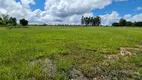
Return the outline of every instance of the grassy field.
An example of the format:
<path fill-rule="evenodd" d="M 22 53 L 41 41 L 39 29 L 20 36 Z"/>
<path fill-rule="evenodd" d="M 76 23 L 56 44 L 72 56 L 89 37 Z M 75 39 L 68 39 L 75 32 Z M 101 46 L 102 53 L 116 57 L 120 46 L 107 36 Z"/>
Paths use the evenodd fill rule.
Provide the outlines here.
<path fill-rule="evenodd" d="M 0 28 L 0 80 L 67 80 L 71 79 L 82 80 L 91 80 L 95 79 L 100 80 L 141 80 L 142 78 L 142 28 L 124 28 L 102 27 L 30 27 L 28 28 L 16 28 L 10 29 L 4 28 Z"/>

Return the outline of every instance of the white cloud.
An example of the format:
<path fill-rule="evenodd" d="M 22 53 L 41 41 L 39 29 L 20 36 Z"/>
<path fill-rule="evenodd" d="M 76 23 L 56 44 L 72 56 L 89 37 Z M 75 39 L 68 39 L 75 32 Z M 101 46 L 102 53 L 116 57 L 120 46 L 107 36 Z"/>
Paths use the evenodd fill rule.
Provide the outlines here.
<path fill-rule="evenodd" d="M 108 5 L 112 3 L 112 1 L 127 1 L 125 0 L 90 0 L 46 0 L 44 9 L 46 10 L 42 11 L 39 9 L 37 9 L 33 11 L 31 10 L 30 5 L 34 5 L 37 4 L 33 1 L 35 0 L 21 0 L 20 2 L 16 2 L 16 0 L 0 0 L 0 14 L 7 14 L 18 19 L 24 18 L 28 19 L 30 23 L 43 23 L 60 24 L 80 24 L 80 20 L 82 16 L 82 15 L 87 16 L 93 16 L 93 13 L 91 11 L 94 9 L 101 9 Z M 119 21 L 120 17 L 118 12 L 114 11 L 110 14 L 100 15 L 102 18 L 102 24 L 105 25 L 110 25 L 112 22 Z M 137 20 L 135 21 L 140 21 L 142 18 L 142 14 L 137 14 L 139 15 L 132 16 L 129 14 L 127 15 L 125 15 L 124 18 L 125 18 L 132 21 Z"/>
<path fill-rule="evenodd" d="M 101 9 L 108 5 L 112 3 L 112 0 L 106 0 L 104 3 L 104 0 L 46 0 L 45 5 L 45 10 L 46 10 L 49 17 L 49 14 L 51 18 L 51 16 L 53 17 L 54 15 L 55 21 L 55 22 L 58 21 L 61 23 L 69 23 L 71 24 L 76 23 L 74 24 L 80 23 L 80 19 L 82 15 L 83 15 L 87 16 L 85 15 L 91 16 L 89 15 L 93 16 L 93 13 L 91 11 L 94 9 Z M 54 20 L 51 21 L 54 22 Z"/>
<path fill-rule="evenodd" d="M 114 11 L 113 10 L 111 14 L 101 15 L 100 14 L 102 21 L 102 25 L 110 25 L 114 22 L 118 22 L 121 17 L 119 16 L 118 12 Z"/>
<path fill-rule="evenodd" d="M 126 14 L 125 16 L 124 14 L 124 18 L 128 19 L 129 18 L 133 15 L 129 14 Z"/>
<path fill-rule="evenodd" d="M 116 2 L 124 2 L 129 0 L 113 0 Z"/>
<path fill-rule="evenodd" d="M 133 21 L 131 22 L 138 21 L 142 21 L 142 13 L 138 14 L 137 14 L 133 16 L 130 14 L 125 15 L 124 18 L 125 19 L 129 21 Z"/>
<path fill-rule="evenodd" d="M 21 0 L 21 4 L 20 2 L 16 2 L 15 0 L 0 0 L 0 14 L 6 14 L 10 16 L 15 17 L 18 19 L 25 18 L 29 20 L 33 20 L 31 19 L 29 19 L 33 16 L 34 12 L 31 11 L 29 6 L 30 4 L 34 4 L 34 1 L 32 0 Z"/>
<path fill-rule="evenodd" d="M 134 10 L 137 11 L 142 10 L 142 7 L 138 7 Z"/>
<path fill-rule="evenodd" d="M 45 5 L 45 9 L 46 10 L 42 11 L 38 9 L 34 11 L 31 11 L 30 6 L 36 4 L 34 1 L 35 0 L 22 0 L 19 2 L 14 1 L 16 0 L 0 0 L 0 13 L 3 14 L 7 14 L 11 16 L 15 17 L 19 19 L 21 18 L 25 18 L 29 20 L 31 24 L 32 23 L 79 23 L 80 19 L 82 15 L 89 15 L 93 16 L 93 13 L 91 13 L 91 10 L 96 9 L 101 9 L 108 5 L 112 3 L 112 0 L 106 0 L 104 3 L 104 0 L 72 0 L 46 0 Z"/>
<path fill-rule="evenodd" d="M 112 1 L 110 0 L 105 0 L 105 3 L 104 0 L 46 0 L 45 11 L 46 9 L 49 13 L 50 14 L 54 15 L 55 16 L 64 17 L 69 16 L 75 14 L 83 14 L 89 12 L 94 9 L 101 9 L 110 4 L 111 4 Z"/>
<path fill-rule="evenodd" d="M 119 22 L 120 19 L 123 18 L 127 20 L 128 21 L 132 21 L 133 22 L 138 21 L 142 21 L 142 13 L 138 14 L 137 14 L 133 16 L 131 14 L 127 14 L 122 17 L 120 17 L 119 13 L 115 11 L 111 11 L 113 12 L 111 14 L 101 15 L 100 14 L 102 21 L 102 25 L 110 25 L 114 22 Z"/>
<path fill-rule="evenodd" d="M 123 18 L 127 20 L 128 21 L 132 21 L 133 22 L 138 21 L 142 21 L 142 13 L 138 14 L 137 14 L 133 16 L 131 14 L 127 14 L 122 17 L 120 17 L 119 13 L 115 11 L 111 11 L 113 12 L 111 14 L 101 15 L 100 14 L 102 21 L 102 25 L 110 25 L 114 22 L 119 22 L 120 18 Z"/>
<path fill-rule="evenodd" d="M 0 8 L 0 14 L 6 14 L 7 12 L 8 11 L 2 8 Z"/>
<path fill-rule="evenodd" d="M 31 5 L 35 4 L 34 0 L 21 0 L 21 4 L 22 4 L 24 8 L 30 8 L 30 4 L 33 4 Z"/>

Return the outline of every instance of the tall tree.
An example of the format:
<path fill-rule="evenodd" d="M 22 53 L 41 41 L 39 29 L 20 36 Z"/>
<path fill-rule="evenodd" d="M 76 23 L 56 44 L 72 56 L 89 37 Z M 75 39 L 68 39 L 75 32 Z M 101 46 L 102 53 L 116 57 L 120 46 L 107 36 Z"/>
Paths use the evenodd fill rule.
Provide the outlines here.
<path fill-rule="evenodd" d="M 1 16 L 0 19 L 1 20 L 2 20 Z"/>
<path fill-rule="evenodd" d="M 1 20 L 0 21 L 0 25 L 6 25 L 5 21 Z"/>
<path fill-rule="evenodd" d="M 119 23 L 115 22 L 111 24 L 113 25 L 111 26 L 120 26 Z"/>
<path fill-rule="evenodd" d="M 9 16 L 7 15 L 2 15 L 3 20 L 3 22 L 4 20 L 7 25 L 9 21 Z"/>
<path fill-rule="evenodd" d="M 85 17 L 84 19 L 86 27 L 87 26 L 88 26 L 90 22 L 89 19 L 89 17 Z"/>
<path fill-rule="evenodd" d="M 85 24 L 84 23 L 84 16 L 82 16 L 81 21 L 81 25 Z"/>
<path fill-rule="evenodd" d="M 92 20 L 92 26 L 96 26 L 97 22 L 97 20 L 98 19 L 94 18 Z"/>
<path fill-rule="evenodd" d="M 133 26 L 133 23 L 131 21 L 127 21 L 126 24 L 126 26 Z"/>
<path fill-rule="evenodd" d="M 17 24 L 17 19 L 12 17 L 10 17 L 9 22 L 10 25 L 16 26 Z"/>
<path fill-rule="evenodd" d="M 28 21 L 24 19 L 22 19 L 21 18 L 20 23 L 22 26 L 27 26 L 28 25 Z"/>
<path fill-rule="evenodd" d="M 97 23 L 96 21 L 96 26 L 100 26 L 101 22 L 101 17 L 97 16 L 96 15 L 96 19 Z"/>
<path fill-rule="evenodd" d="M 120 26 L 126 26 L 127 22 L 125 19 L 121 18 L 119 22 Z"/>
<path fill-rule="evenodd" d="M 134 25 L 140 27 L 142 27 L 142 22 L 135 22 Z"/>
<path fill-rule="evenodd" d="M 87 25 L 90 25 L 95 26 L 99 26 L 101 23 L 101 17 L 97 16 L 95 17 L 85 17 L 82 19 L 87 27 Z M 82 24 L 82 21 L 81 22 Z"/>

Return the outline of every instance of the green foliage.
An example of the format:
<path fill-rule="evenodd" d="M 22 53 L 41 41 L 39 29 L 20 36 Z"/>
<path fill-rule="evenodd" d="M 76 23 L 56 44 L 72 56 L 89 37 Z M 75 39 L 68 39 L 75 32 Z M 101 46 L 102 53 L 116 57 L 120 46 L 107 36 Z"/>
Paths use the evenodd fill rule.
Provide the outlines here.
<path fill-rule="evenodd" d="M 7 15 L 2 15 L 4 23 L 5 21 L 7 25 L 9 22 L 9 16 Z"/>
<path fill-rule="evenodd" d="M 21 18 L 20 23 L 22 26 L 27 26 L 28 25 L 28 21 L 24 19 L 22 19 Z"/>
<path fill-rule="evenodd" d="M 137 26 L 142 27 L 142 22 L 136 22 L 135 21 L 134 26 Z"/>
<path fill-rule="evenodd" d="M 81 20 L 81 24 L 84 25 L 84 23 L 87 27 L 88 25 L 95 26 L 100 26 L 101 22 L 101 17 L 97 16 L 95 18 L 93 17 L 86 17 L 82 16 Z"/>
<path fill-rule="evenodd" d="M 126 26 L 134 26 L 133 22 L 129 21 L 127 21 Z"/>
<path fill-rule="evenodd" d="M 1 20 L 2 20 L 1 16 L 0 19 Z"/>
<path fill-rule="evenodd" d="M 134 22 L 134 23 L 130 21 L 126 21 L 125 19 L 120 19 L 118 24 L 117 22 L 112 23 L 112 26 L 118 26 L 131 27 L 142 27 L 142 22 Z"/>
<path fill-rule="evenodd" d="M 8 15 L 2 15 L 2 18 L 0 18 L 0 25 L 3 26 L 3 25 L 11 27 L 12 26 L 16 26 L 17 25 L 17 21 L 16 18 L 10 17 L 10 19 Z"/>
<path fill-rule="evenodd" d="M 10 17 L 9 22 L 10 25 L 15 26 L 17 25 L 17 21 L 16 18 L 14 18 Z"/>
<path fill-rule="evenodd" d="M 115 22 L 111 24 L 113 25 L 111 26 L 120 26 L 119 23 Z"/>
<path fill-rule="evenodd" d="M 6 22 L 2 20 L 0 20 L 0 25 L 6 25 Z"/>
<path fill-rule="evenodd" d="M 122 26 L 126 26 L 127 22 L 125 19 L 121 18 L 119 22 L 119 25 Z"/>

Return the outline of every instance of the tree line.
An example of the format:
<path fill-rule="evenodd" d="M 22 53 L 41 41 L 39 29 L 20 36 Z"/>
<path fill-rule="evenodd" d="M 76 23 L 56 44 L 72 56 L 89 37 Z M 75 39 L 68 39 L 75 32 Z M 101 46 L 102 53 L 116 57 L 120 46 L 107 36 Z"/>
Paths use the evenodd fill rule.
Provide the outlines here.
<path fill-rule="evenodd" d="M 118 21 L 120 22 L 116 22 L 112 23 L 112 26 L 117 26 L 115 27 L 119 26 L 117 27 L 122 26 L 133 27 L 137 26 L 135 27 L 141 27 L 142 25 L 142 21 L 138 22 L 134 22 L 128 21 L 122 18 Z"/>
<path fill-rule="evenodd" d="M 100 26 L 101 22 L 101 17 L 100 16 L 92 17 L 86 17 L 82 16 L 81 21 L 81 25 L 78 25 L 76 26 L 82 26 L 82 25 L 87 26 Z M 10 17 L 7 15 L 3 15 L 1 16 L 0 17 L 0 26 L 16 26 L 17 24 L 17 19 L 14 17 Z M 116 22 L 112 23 L 112 26 L 118 27 L 123 26 L 131 27 L 140 26 L 138 27 L 142 26 L 142 21 L 137 22 L 133 22 L 125 20 L 125 19 L 122 18 L 118 21 L 120 22 Z M 20 26 L 21 24 L 20 28 L 22 26 L 27 26 L 28 24 L 28 20 L 27 20 L 23 18 L 24 19 L 20 19 L 19 22 Z M 73 26 L 73 25 L 72 25 L 64 24 L 66 25 L 62 24 L 63 25 L 60 24 L 56 26 Z M 46 26 L 48 25 L 46 24 L 42 24 Z M 77 25 L 74 25 L 74 27 L 75 26 Z"/>
<path fill-rule="evenodd" d="M 17 24 L 17 19 L 14 17 L 10 17 L 7 15 L 3 15 L 1 16 L 0 17 L 0 26 L 16 26 Z M 20 19 L 19 21 L 20 25 L 25 26 L 29 25 L 28 24 L 28 20 L 24 19 Z"/>
<path fill-rule="evenodd" d="M 82 16 L 81 20 L 81 24 L 86 26 L 90 25 L 88 26 L 100 26 L 101 22 L 101 17 L 98 16 L 94 17 L 86 17 Z"/>

